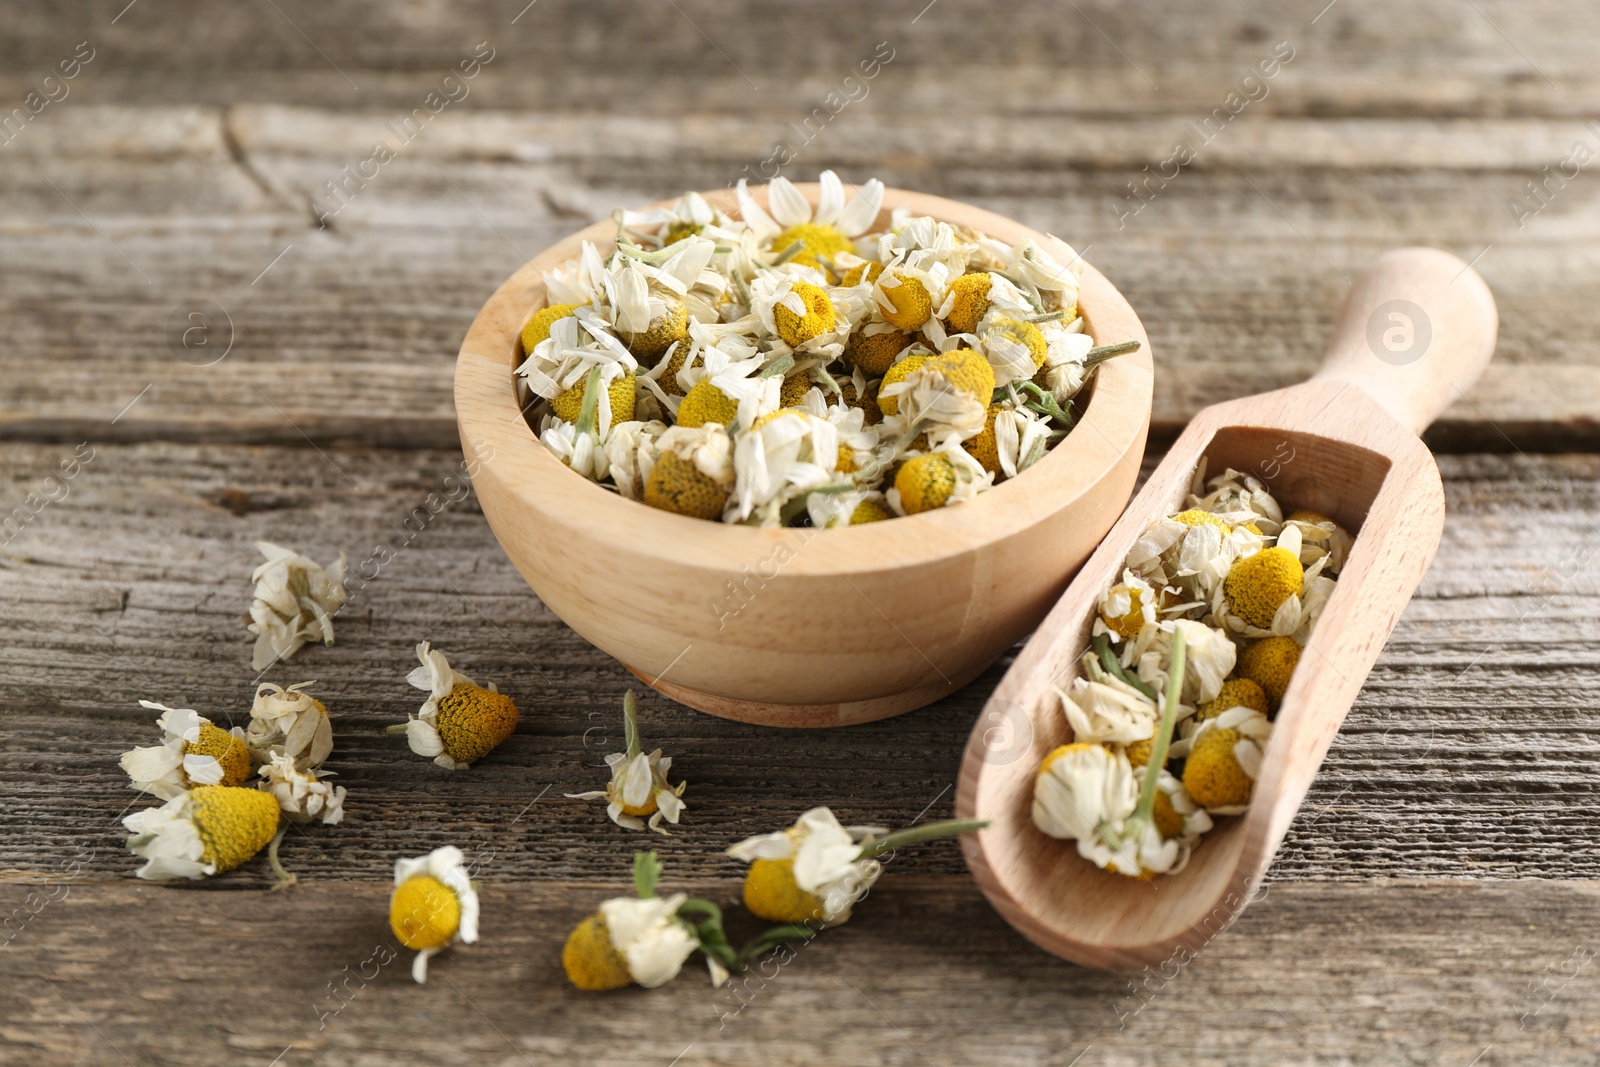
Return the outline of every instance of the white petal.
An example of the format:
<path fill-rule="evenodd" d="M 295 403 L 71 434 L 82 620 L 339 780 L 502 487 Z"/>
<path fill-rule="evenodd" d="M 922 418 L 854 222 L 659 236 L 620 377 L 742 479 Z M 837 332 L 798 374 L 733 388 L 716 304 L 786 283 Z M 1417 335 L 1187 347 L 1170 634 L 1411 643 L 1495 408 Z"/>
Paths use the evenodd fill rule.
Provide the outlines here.
<path fill-rule="evenodd" d="M 882 206 L 884 184 L 875 178 L 865 183 L 856 196 L 842 211 L 836 225 L 847 237 L 858 237 L 874 228 Z"/>
<path fill-rule="evenodd" d="M 640 807 L 646 803 L 650 796 L 653 778 L 648 756 L 642 753 L 630 760 L 622 780 L 621 796 L 624 804 L 629 807 Z"/>
<path fill-rule="evenodd" d="M 811 221 L 819 225 L 835 225 L 844 205 L 843 187 L 836 173 L 831 170 L 824 170 L 819 177 L 820 191 L 819 200 Z"/>
<path fill-rule="evenodd" d="M 214 756 L 199 754 L 188 754 L 183 759 L 184 772 L 193 783 L 200 785 L 217 785 L 223 780 L 224 772 L 221 764 Z"/>
<path fill-rule="evenodd" d="M 777 224 L 757 203 L 748 191 L 746 179 L 740 179 L 735 192 L 739 204 L 741 219 L 760 237 L 766 237 L 780 232 L 784 227 Z"/>
<path fill-rule="evenodd" d="M 444 752 L 442 741 L 436 728 L 420 719 L 410 719 L 407 724 L 406 736 L 411 751 L 425 757 L 435 757 Z"/>
<path fill-rule="evenodd" d="M 434 949 L 425 949 L 420 951 L 414 960 L 412 970 L 412 977 L 417 984 L 424 984 L 426 980 L 427 963 L 428 959 L 439 951 Z"/>
<path fill-rule="evenodd" d="M 768 186 L 768 200 L 772 216 L 785 227 L 790 227 L 811 221 L 812 211 L 809 201 L 785 178 L 779 176 L 771 181 Z"/>

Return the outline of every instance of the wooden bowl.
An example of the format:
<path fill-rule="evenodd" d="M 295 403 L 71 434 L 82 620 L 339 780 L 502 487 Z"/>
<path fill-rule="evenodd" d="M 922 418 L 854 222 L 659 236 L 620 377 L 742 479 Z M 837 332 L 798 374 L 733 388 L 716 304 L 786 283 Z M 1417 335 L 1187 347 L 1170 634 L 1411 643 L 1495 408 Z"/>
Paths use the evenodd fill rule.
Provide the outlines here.
<path fill-rule="evenodd" d="M 1101 365 L 1077 428 L 1031 469 L 966 503 L 918 515 L 842 529 L 756 528 L 690 519 L 625 499 L 570 471 L 537 440 L 513 393 L 513 369 L 521 360 L 519 329 L 547 300 L 541 274 L 577 255 L 584 240 L 604 246 L 616 232 L 608 220 L 584 229 L 537 256 L 508 279 L 480 310 L 459 350 L 454 398 L 463 447 L 478 462 L 473 481 L 484 514 L 502 547 L 533 590 L 560 618 L 659 692 L 691 707 L 741 721 L 787 727 L 825 727 L 870 721 L 915 709 L 957 691 L 1035 627 L 1122 511 L 1136 481 L 1150 420 L 1153 372 L 1148 337 L 1131 307 L 1103 276 L 1085 264 L 1079 302 L 1089 332 L 1102 344 L 1138 339 L 1142 348 Z M 944 199 L 889 188 L 876 229 L 900 206 L 1016 244 L 1042 236 L 1007 218 Z M 705 198 L 730 216 L 739 213 L 733 195 L 721 190 Z M 815 204 L 817 186 L 798 187 Z"/>

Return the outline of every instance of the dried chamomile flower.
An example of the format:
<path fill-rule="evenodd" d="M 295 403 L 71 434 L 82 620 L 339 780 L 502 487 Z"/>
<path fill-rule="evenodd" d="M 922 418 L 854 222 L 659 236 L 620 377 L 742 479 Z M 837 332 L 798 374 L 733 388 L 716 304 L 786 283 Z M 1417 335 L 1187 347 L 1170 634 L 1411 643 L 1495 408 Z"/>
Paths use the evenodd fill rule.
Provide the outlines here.
<path fill-rule="evenodd" d="M 805 496 L 810 491 L 838 481 L 839 431 L 830 421 L 797 407 L 765 414 L 736 439 L 733 459 L 737 482 L 726 512 L 734 520 L 779 518 L 784 506 Z"/>
<path fill-rule="evenodd" d="M 428 960 L 455 942 L 472 944 L 479 938 L 479 899 L 464 862 L 464 853 L 454 846 L 444 846 L 420 857 L 398 859 L 395 864 L 394 885 L 389 911 L 390 928 L 402 945 L 418 952 L 412 968 L 412 978 L 418 983 L 425 983 Z"/>
<path fill-rule="evenodd" d="M 1172 755 L 1184 758 L 1183 784 L 1193 799 L 1213 814 L 1224 815 L 1241 814 L 1248 809 L 1254 782 L 1259 777 L 1265 746 L 1271 731 L 1271 725 L 1266 716 L 1251 708 L 1235 707 L 1203 722 L 1191 737 L 1172 745 Z"/>
<path fill-rule="evenodd" d="M 648 829 L 664 834 L 668 832 L 660 826 L 663 819 L 675 825 L 685 805 L 680 799 L 688 783 L 681 781 L 675 787 L 667 780 L 672 760 L 657 749 L 646 754 L 642 749 L 637 722 L 637 699 L 631 688 L 624 696 L 625 753 L 610 753 L 605 759 L 613 777 L 604 790 L 570 794 L 568 798 L 586 800 L 605 799 L 609 818 L 618 825 L 633 830 L 646 829 L 644 818 L 648 817 Z"/>
<path fill-rule="evenodd" d="M 642 500 L 646 505 L 694 518 L 714 520 L 722 515 L 735 481 L 732 440 L 720 423 L 712 423 L 691 427 L 680 424 L 665 430 L 656 441 L 657 457 L 644 486 Z"/>
<path fill-rule="evenodd" d="M 1099 743 L 1080 741 L 1055 748 L 1044 758 L 1036 774 L 1032 805 L 1032 819 L 1038 830 L 1054 838 L 1076 841 L 1080 854 L 1094 862 L 1105 850 L 1098 837 L 1100 826 L 1120 826 L 1135 812 L 1140 788 L 1126 757 Z"/>
<path fill-rule="evenodd" d="M 257 769 L 262 781 L 258 788 L 271 794 L 276 800 L 284 816 L 291 822 L 304 824 L 318 822 L 328 825 L 335 825 L 343 819 L 346 790 L 341 786 L 331 786 L 326 780 L 333 772 L 302 769 L 286 754 L 279 753 L 271 756 L 269 762 Z"/>
<path fill-rule="evenodd" d="M 797 242 L 804 246 L 791 260 L 811 268 L 821 267 L 829 258 L 854 251 L 854 239 L 863 235 L 875 224 L 881 208 L 884 189 L 882 182 L 876 179 L 867 181 L 854 196 L 846 203 L 841 181 L 832 170 L 819 174 L 820 196 L 816 208 L 786 179 L 778 176 L 768 186 L 768 210 L 763 210 L 749 193 L 745 180 L 740 180 L 736 188 L 741 218 L 772 251 L 781 253 Z"/>
<path fill-rule="evenodd" d="M 1138 675 L 1157 691 L 1165 689 L 1174 648 L 1180 632 L 1186 644 L 1185 670 L 1180 699 L 1188 705 L 1200 704 L 1216 698 L 1224 681 L 1233 671 L 1238 654 L 1237 647 L 1223 631 L 1193 620 L 1173 619 L 1161 623 L 1153 633 L 1151 642 L 1141 650 L 1138 661 Z"/>
<path fill-rule="evenodd" d="M 1304 570 L 1297 556 L 1280 547 L 1265 549 L 1234 564 L 1224 584 L 1224 592 L 1231 612 L 1250 625 L 1260 628 L 1270 628 L 1280 607 L 1293 597 L 1298 605 L 1298 597 L 1303 591 Z"/>
<path fill-rule="evenodd" d="M 136 876 L 149 880 L 196 879 L 229 871 L 251 859 L 274 838 L 279 826 L 279 806 L 273 797 L 256 789 L 227 786 L 199 786 L 173 796 L 160 807 L 143 810 L 125 818 L 122 823 L 132 834 L 126 846 L 145 861 Z"/>
<path fill-rule="evenodd" d="M 562 964 L 571 984 L 582 991 L 605 991 L 636 984 L 646 988 L 656 988 L 676 977 L 689 956 L 702 944 L 689 920 L 678 913 L 690 900 L 683 892 L 662 898 L 655 892 L 661 869 L 655 853 L 635 853 L 634 872 L 636 896 L 609 899 L 571 931 L 562 951 Z"/>
<path fill-rule="evenodd" d="M 727 848 L 727 855 L 750 864 L 743 891 L 744 906 L 755 915 L 773 922 L 837 925 L 849 919 L 853 906 L 866 895 L 882 871 L 876 857 L 903 846 L 982 829 L 987 821 L 955 820 L 925 824 L 890 834 L 881 828 L 864 826 L 843 827 L 828 807 L 816 807 L 801 815 L 792 828 L 752 837 Z"/>
<path fill-rule="evenodd" d="M 175 798 L 194 786 L 240 786 L 248 779 L 252 765 L 246 742 L 236 733 L 221 729 L 191 709 L 173 709 L 150 701 L 140 700 L 141 707 L 162 712 L 156 723 L 163 733 L 162 745 L 133 748 L 122 755 L 119 766 L 129 775 L 131 787 L 165 800 Z"/>
<path fill-rule="evenodd" d="M 1130 569 L 1125 569 L 1122 581 L 1110 586 L 1101 598 L 1101 606 L 1092 633 L 1109 633 L 1113 642 L 1137 637 L 1146 626 L 1154 626 L 1157 621 L 1157 608 L 1161 598 L 1154 587 Z"/>
<path fill-rule="evenodd" d="M 256 547 L 266 559 L 251 575 L 255 586 L 248 630 L 257 636 L 251 667 L 259 672 L 278 660 L 289 660 L 307 641 L 320 639 L 329 646 L 334 640 L 332 617 L 349 598 L 343 583 L 346 558 L 342 552 L 337 562 L 324 568 L 301 554 L 268 542 L 256 542 Z"/>
<path fill-rule="evenodd" d="M 911 515 L 970 500 L 993 482 L 994 476 L 982 468 L 979 462 L 957 444 L 950 444 L 906 460 L 896 474 L 893 487 L 885 494 L 888 504 L 898 515 Z"/>
<path fill-rule="evenodd" d="M 604 449 L 612 481 L 620 495 L 633 500 L 641 500 L 659 454 L 658 439 L 668 428 L 664 422 L 653 420 L 626 422 L 614 427 L 605 442 Z"/>
<path fill-rule="evenodd" d="M 1285 528 L 1295 527 L 1303 542 L 1298 553 L 1302 563 L 1309 566 L 1323 556 L 1328 556 L 1327 571 L 1336 574 L 1341 570 L 1352 544 L 1352 538 L 1335 520 L 1319 512 L 1307 510 L 1298 510 L 1289 514 L 1285 520 Z"/>
<path fill-rule="evenodd" d="M 326 707 L 317 699 L 304 692 L 316 682 L 307 681 L 286 688 L 270 683 L 263 683 L 258 687 L 250 713 L 251 721 L 244 734 L 244 740 L 256 764 L 265 763 L 280 755 L 286 755 L 301 770 L 319 768 L 331 754 L 333 743 L 331 724 Z"/>
<path fill-rule="evenodd" d="M 1238 655 L 1238 674 L 1257 683 L 1266 695 L 1270 711 L 1277 712 L 1302 653 L 1302 646 L 1291 637 L 1273 636 L 1248 643 Z"/>
<path fill-rule="evenodd" d="M 1099 670 L 1091 655 L 1085 658 L 1088 677 L 1074 677 L 1069 690 L 1054 688 L 1075 738 L 1080 742 L 1125 744 L 1149 739 L 1153 734 L 1159 715 L 1155 700 L 1144 692 L 1118 677 Z"/>
<path fill-rule="evenodd" d="M 449 770 L 465 769 L 509 737 L 518 722 L 518 710 L 510 697 L 499 692 L 492 683 L 485 689 L 451 667 L 444 654 L 425 641 L 415 646 L 421 665 L 408 675 L 409 684 L 430 694 L 416 715 L 404 724 L 388 727 L 390 733 L 404 732 L 412 751 Z"/>
<path fill-rule="evenodd" d="M 815 491 L 806 497 L 808 514 L 814 527 L 825 528 L 863 524 L 893 518 L 882 493 L 870 490 L 848 490 L 835 493 Z"/>

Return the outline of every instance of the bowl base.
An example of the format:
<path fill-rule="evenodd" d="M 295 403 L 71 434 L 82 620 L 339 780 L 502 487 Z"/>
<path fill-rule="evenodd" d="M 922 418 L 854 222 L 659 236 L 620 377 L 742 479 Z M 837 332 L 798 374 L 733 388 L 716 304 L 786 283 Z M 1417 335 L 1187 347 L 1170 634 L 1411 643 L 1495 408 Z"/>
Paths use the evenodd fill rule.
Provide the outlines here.
<path fill-rule="evenodd" d="M 827 704 L 794 704 L 741 700 L 677 685 L 623 664 L 633 674 L 655 691 L 679 703 L 723 718 L 760 725 L 787 728 L 826 728 L 867 723 L 912 711 L 955 693 L 987 669 L 987 663 L 961 676 L 935 682 L 899 693 L 867 700 Z"/>

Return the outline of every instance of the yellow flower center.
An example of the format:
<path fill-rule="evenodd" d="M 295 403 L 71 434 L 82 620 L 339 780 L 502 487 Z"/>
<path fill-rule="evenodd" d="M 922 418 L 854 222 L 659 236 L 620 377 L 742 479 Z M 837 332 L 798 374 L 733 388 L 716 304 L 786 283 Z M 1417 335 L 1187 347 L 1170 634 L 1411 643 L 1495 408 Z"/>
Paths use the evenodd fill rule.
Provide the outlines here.
<path fill-rule="evenodd" d="M 821 917 L 823 913 L 823 900 L 797 886 L 793 872 L 793 859 L 756 859 L 748 870 L 744 886 L 743 897 L 746 908 L 758 917 L 777 923 L 799 923 Z"/>
<path fill-rule="evenodd" d="M 1303 590 L 1303 569 L 1297 557 L 1284 549 L 1273 547 L 1234 563 L 1224 583 L 1224 593 L 1234 614 L 1248 623 L 1261 628 L 1269 628 L 1278 609 L 1290 596 L 1298 596 Z"/>
<path fill-rule="evenodd" d="M 939 373 L 958 390 L 977 399 L 987 408 L 990 404 L 995 388 L 995 375 L 993 366 L 983 354 L 973 349 L 960 349 L 939 355 L 928 366 Z"/>
<path fill-rule="evenodd" d="M 201 724 L 199 740 L 185 744 L 185 754 L 208 755 L 216 758 L 222 767 L 223 777 L 218 784 L 224 786 L 239 786 L 249 778 L 253 768 L 249 750 L 243 741 L 230 733 L 210 723 Z"/>
<path fill-rule="evenodd" d="M 988 296 L 993 281 L 988 272 L 976 272 L 964 275 L 953 282 L 950 288 L 953 299 L 952 311 L 944 320 L 947 330 L 952 333 L 972 333 L 989 309 L 990 303 Z"/>
<path fill-rule="evenodd" d="M 703 378 L 692 387 L 679 406 L 676 424 L 685 427 L 696 428 L 713 422 L 726 426 L 732 423 L 738 412 L 738 404 L 714 385 L 709 378 Z"/>
<path fill-rule="evenodd" d="M 1001 472 L 995 428 L 996 415 L 1002 408 L 1001 404 L 995 403 L 988 406 L 984 429 L 976 435 L 963 442 L 963 446 L 980 464 L 986 471 L 999 475 Z"/>
<path fill-rule="evenodd" d="M 866 375 L 879 378 L 889 370 L 897 356 L 912 342 L 910 336 L 902 332 L 892 331 L 870 334 L 858 331 L 851 337 L 846 350 L 846 357 Z"/>
<path fill-rule="evenodd" d="M 1260 684 L 1249 678 L 1241 677 L 1230 679 L 1224 682 L 1216 698 L 1201 705 L 1197 710 L 1194 718 L 1196 722 L 1214 717 L 1234 707 L 1248 707 L 1265 715 L 1269 710 L 1268 698 Z"/>
<path fill-rule="evenodd" d="M 1301 646 L 1292 638 L 1273 636 L 1256 641 L 1246 646 L 1238 657 L 1237 674 L 1258 684 L 1265 694 L 1271 711 L 1276 711 L 1282 700 L 1302 652 Z"/>
<path fill-rule="evenodd" d="M 874 283 L 881 275 L 885 266 L 881 263 L 870 261 L 851 268 L 844 273 L 841 280 L 841 285 L 847 287 L 858 285 L 864 280 Z"/>
<path fill-rule="evenodd" d="M 854 525 L 885 520 L 893 517 L 892 512 L 880 501 L 868 498 L 857 504 L 850 517 L 849 524 Z"/>
<path fill-rule="evenodd" d="M 633 419 L 637 394 L 636 375 L 629 373 L 613 380 L 607 388 L 611 411 L 611 426 Z M 580 415 L 587 384 L 587 375 L 550 401 L 552 413 L 566 422 L 576 423 Z M 604 434 L 610 427 L 597 424 L 597 430 Z"/>
<path fill-rule="evenodd" d="M 1152 819 L 1157 829 L 1165 839 L 1175 838 L 1182 834 L 1185 823 L 1184 817 L 1173 806 L 1169 797 L 1165 792 L 1158 789 L 1155 794 L 1152 810 Z"/>
<path fill-rule="evenodd" d="M 511 735 L 518 721 L 518 710 L 510 697 L 469 683 L 457 682 L 449 693 L 438 701 L 437 727 L 446 753 L 458 761 L 470 764 L 489 752 Z"/>
<path fill-rule="evenodd" d="M 1248 803 L 1254 782 L 1240 765 L 1232 750 L 1241 737 L 1238 731 L 1230 729 L 1211 730 L 1195 743 L 1185 763 L 1183 779 L 1184 786 L 1197 803 L 1208 808 L 1236 806 Z"/>
<path fill-rule="evenodd" d="M 1124 753 L 1132 767 L 1147 766 L 1149 762 L 1153 746 L 1153 738 L 1134 742 L 1125 746 Z"/>
<path fill-rule="evenodd" d="M 391 900 L 390 925 L 397 939 L 406 947 L 413 950 L 440 949 L 448 945 L 459 929 L 461 913 L 460 901 L 454 891 L 432 876 L 418 874 L 394 889 Z"/>
<path fill-rule="evenodd" d="M 562 952 L 562 963 L 568 979 L 575 988 L 587 991 L 602 991 L 623 988 L 633 982 L 625 959 L 615 948 L 611 941 L 607 924 L 601 914 L 596 913 L 581 921 L 569 935 Z"/>
<path fill-rule="evenodd" d="M 1020 319 L 1003 319 L 995 324 L 985 335 L 991 336 L 996 333 L 1025 346 L 1035 369 L 1042 367 L 1047 355 L 1047 342 L 1037 325 Z"/>
<path fill-rule="evenodd" d="M 524 355 L 531 354 L 538 344 L 549 338 L 552 325 L 561 319 L 569 316 L 583 305 L 577 304 L 554 304 L 545 307 L 536 312 L 522 330 L 521 338 Z"/>
<path fill-rule="evenodd" d="M 215 865 L 218 873 L 234 869 L 250 859 L 271 841 L 278 827 L 279 805 L 274 795 L 259 790 L 225 786 L 200 786 L 191 790 L 192 818 L 202 842 L 204 863 Z"/>
<path fill-rule="evenodd" d="M 652 366 L 669 346 L 688 337 L 688 315 L 685 306 L 675 299 L 668 299 L 666 311 L 651 321 L 647 331 L 636 333 L 618 330 L 617 336 L 644 366 Z"/>
<path fill-rule="evenodd" d="M 1200 509 L 1189 509 L 1174 516 L 1175 521 L 1190 527 L 1205 525 L 1213 526 L 1225 534 L 1229 532 L 1229 526 L 1222 518 L 1210 512 Z"/>
<path fill-rule="evenodd" d="M 918 354 L 905 357 L 892 364 L 884 374 L 880 388 L 879 407 L 884 415 L 892 416 L 898 412 L 898 396 L 886 397 L 882 395 L 882 388 L 905 380 L 911 373 L 925 365 L 934 358 L 931 354 Z"/>
<path fill-rule="evenodd" d="M 1294 521 L 1312 524 L 1323 524 L 1335 522 L 1329 516 L 1315 511 L 1302 509 L 1294 511 L 1287 517 L 1288 521 Z"/>
<path fill-rule="evenodd" d="M 801 404 L 807 392 L 811 389 L 813 384 L 805 373 L 791 375 L 784 380 L 780 388 L 780 408 L 795 408 Z"/>
<path fill-rule="evenodd" d="M 806 308 L 805 315 L 798 315 L 781 301 L 773 307 L 774 323 L 779 337 L 792 348 L 798 348 L 804 343 L 833 330 L 836 322 L 835 309 L 825 290 L 806 282 L 794 282 L 790 291 L 800 297 Z"/>
<path fill-rule="evenodd" d="M 644 489 L 643 500 L 647 505 L 697 519 L 715 520 L 721 517 L 729 493 L 713 479 L 705 475 L 690 461 L 685 460 L 668 450 L 659 456 Z"/>
<path fill-rule="evenodd" d="M 895 478 L 895 487 L 899 492 L 901 505 L 907 514 L 915 514 L 945 506 L 955 489 L 956 479 L 954 468 L 949 458 L 941 453 L 931 453 L 912 458 L 902 465 Z"/>
<path fill-rule="evenodd" d="M 854 243 L 834 226 L 803 223 L 788 228 L 773 238 L 770 247 L 774 253 L 781 253 L 797 241 L 803 242 L 805 248 L 790 261 L 819 269 L 824 266 L 817 257 L 833 258 L 841 253 L 854 251 Z"/>
<path fill-rule="evenodd" d="M 1102 605 L 1100 614 L 1107 627 L 1122 637 L 1130 639 L 1138 636 L 1146 622 L 1143 613 L 1142 591 L 1137 589 L 1129 589 L 1130 607 L 1125 614 L 1115 617 L 1111 616 L 1106 605 Z"/>
<path fill-rule="evenodd" d="M 878 288 L 893 309 L 885 310 L 881 301 L 878 306 L 885 320 L 903 330 L 917 330 L 927 322 L 933 311 L 932 299 L 920 272 L 907 268 L 896 268 L 887 273 L 900 283 L 892 287 L 885 286 L 881 277 Z"/>
<path fill-rule="evenodd" d="M 1059 746 L 1051 751 L 1041 762 L 1036 777 L 1042 777 L 1049 772 L 1054 763 L 1071 752 L 1087 750 L 1102 747 L 1097 744 L 1085 742 L 1075 742 L 1070 744 Z"/>
<path fill-rule="evenodd" d="M 701 226 L 691 221 L 676 220 L 668 225 L 662 236 L 663 247 L 669 246 L 690 236 L 698 235 L 703 230 Z"/>

